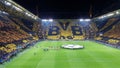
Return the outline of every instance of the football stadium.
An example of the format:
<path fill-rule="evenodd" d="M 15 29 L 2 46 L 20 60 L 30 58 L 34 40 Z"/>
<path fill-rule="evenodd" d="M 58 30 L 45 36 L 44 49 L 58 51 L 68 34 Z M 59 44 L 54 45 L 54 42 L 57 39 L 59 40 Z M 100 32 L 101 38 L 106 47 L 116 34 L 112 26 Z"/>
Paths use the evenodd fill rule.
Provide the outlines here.
<path fill-rule="evenodd" d="M 13 0 L 0 0 L 0 68 L 120 68 L 120 9 L 115 10 L 101 15 L 96 17 L 89 18 L 73 19 L 51 19 L 53 18 L 46 19 L 42 19 L 17 3 Z"/>

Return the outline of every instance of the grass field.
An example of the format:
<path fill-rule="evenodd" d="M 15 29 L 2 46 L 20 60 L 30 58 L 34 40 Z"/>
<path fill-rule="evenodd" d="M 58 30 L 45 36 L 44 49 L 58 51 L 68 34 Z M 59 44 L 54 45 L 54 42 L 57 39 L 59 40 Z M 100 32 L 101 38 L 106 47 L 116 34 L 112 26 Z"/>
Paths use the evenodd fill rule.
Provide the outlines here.
<path fill-rule="evenodd" d="M 0 65 L 0 68 L 120 68 L 120 50 L 113 48 L 105 46 L 101 44 L 96 43 L 91 41 L 41 41 L 43 42 L 39 42 L 33 47 L 32 47 L 17 55 L 17 57 L 14 57 L 11 61 L 4 64 Z M 84 49 L 76 50 L 72 50 L 57 48 L 64 44 L 75 44 L 84 45 L 85 48 Z M 49 51 L 45 51 L 42 49 L 46 48 L 54 46 L 53 47 L 55 48 L 51 48 Z"/>

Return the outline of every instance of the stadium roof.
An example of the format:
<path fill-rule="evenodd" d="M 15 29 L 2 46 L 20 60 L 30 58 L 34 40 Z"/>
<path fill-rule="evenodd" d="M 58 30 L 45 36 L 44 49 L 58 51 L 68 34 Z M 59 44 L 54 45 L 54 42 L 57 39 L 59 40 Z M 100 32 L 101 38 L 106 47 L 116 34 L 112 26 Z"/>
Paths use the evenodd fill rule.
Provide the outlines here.
<path fill-rule="evenodd" d="M 16 3 L 14 1 L 10 0 L 0 0 L 0 12 L 1 12 L 8 15 L 11 14 L 11 15 L 17 17 L 22 18 L 25 17 L 23 18 L 31 20 L 35 21 L 40 19 L 35 15 L 27 10 Z"/>
<path fill-rule="evenodd" d="M 85 17 L 85 18 L 87 17 L 88 18 L 90 13 L 93 14 L 93 17 L 98 16 L 99 16 L 108 12 L 116 10 L 120 8 L 120 4 L 119 6 L 120 0 L 12 0 L 16 2 L 36 15 L 39 14 L 37 15 L 41 18 L 78 18 Z"/>

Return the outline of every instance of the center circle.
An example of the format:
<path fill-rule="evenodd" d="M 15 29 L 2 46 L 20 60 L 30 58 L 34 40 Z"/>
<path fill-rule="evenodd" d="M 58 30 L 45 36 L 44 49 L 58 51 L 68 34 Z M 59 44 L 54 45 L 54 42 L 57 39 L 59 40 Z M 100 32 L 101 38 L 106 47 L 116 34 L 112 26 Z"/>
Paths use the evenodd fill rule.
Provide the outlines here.
<path fill-rule="evenodd" d="M 85 47 L 81 45 L 68 44 L 66 45 L 62 45 L 61 48 L 70 49 L 83 49 Z"/>

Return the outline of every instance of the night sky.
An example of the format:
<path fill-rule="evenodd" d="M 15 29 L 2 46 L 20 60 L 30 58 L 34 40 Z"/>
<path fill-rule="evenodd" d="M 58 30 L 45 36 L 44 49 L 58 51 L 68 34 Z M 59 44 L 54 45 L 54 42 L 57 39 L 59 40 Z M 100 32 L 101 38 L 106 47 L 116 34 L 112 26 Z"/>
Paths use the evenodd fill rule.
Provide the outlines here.
<path fill-rule="evenodd" d="M 74 18 L 72 19 L 78 18 L 76 19 L 83 18 L 89 18 L 89 12 L 90 6 L 91 6 L 93 17 L 98 16 L 111 11 L 115 10 L 120 8 L 120 0 L 12 0 L 19 4 L 23 7 L 25 8 L 34 14 L 39 16 L 41 18 L 56 18 L 54 19 L 63 18 Z"/>

